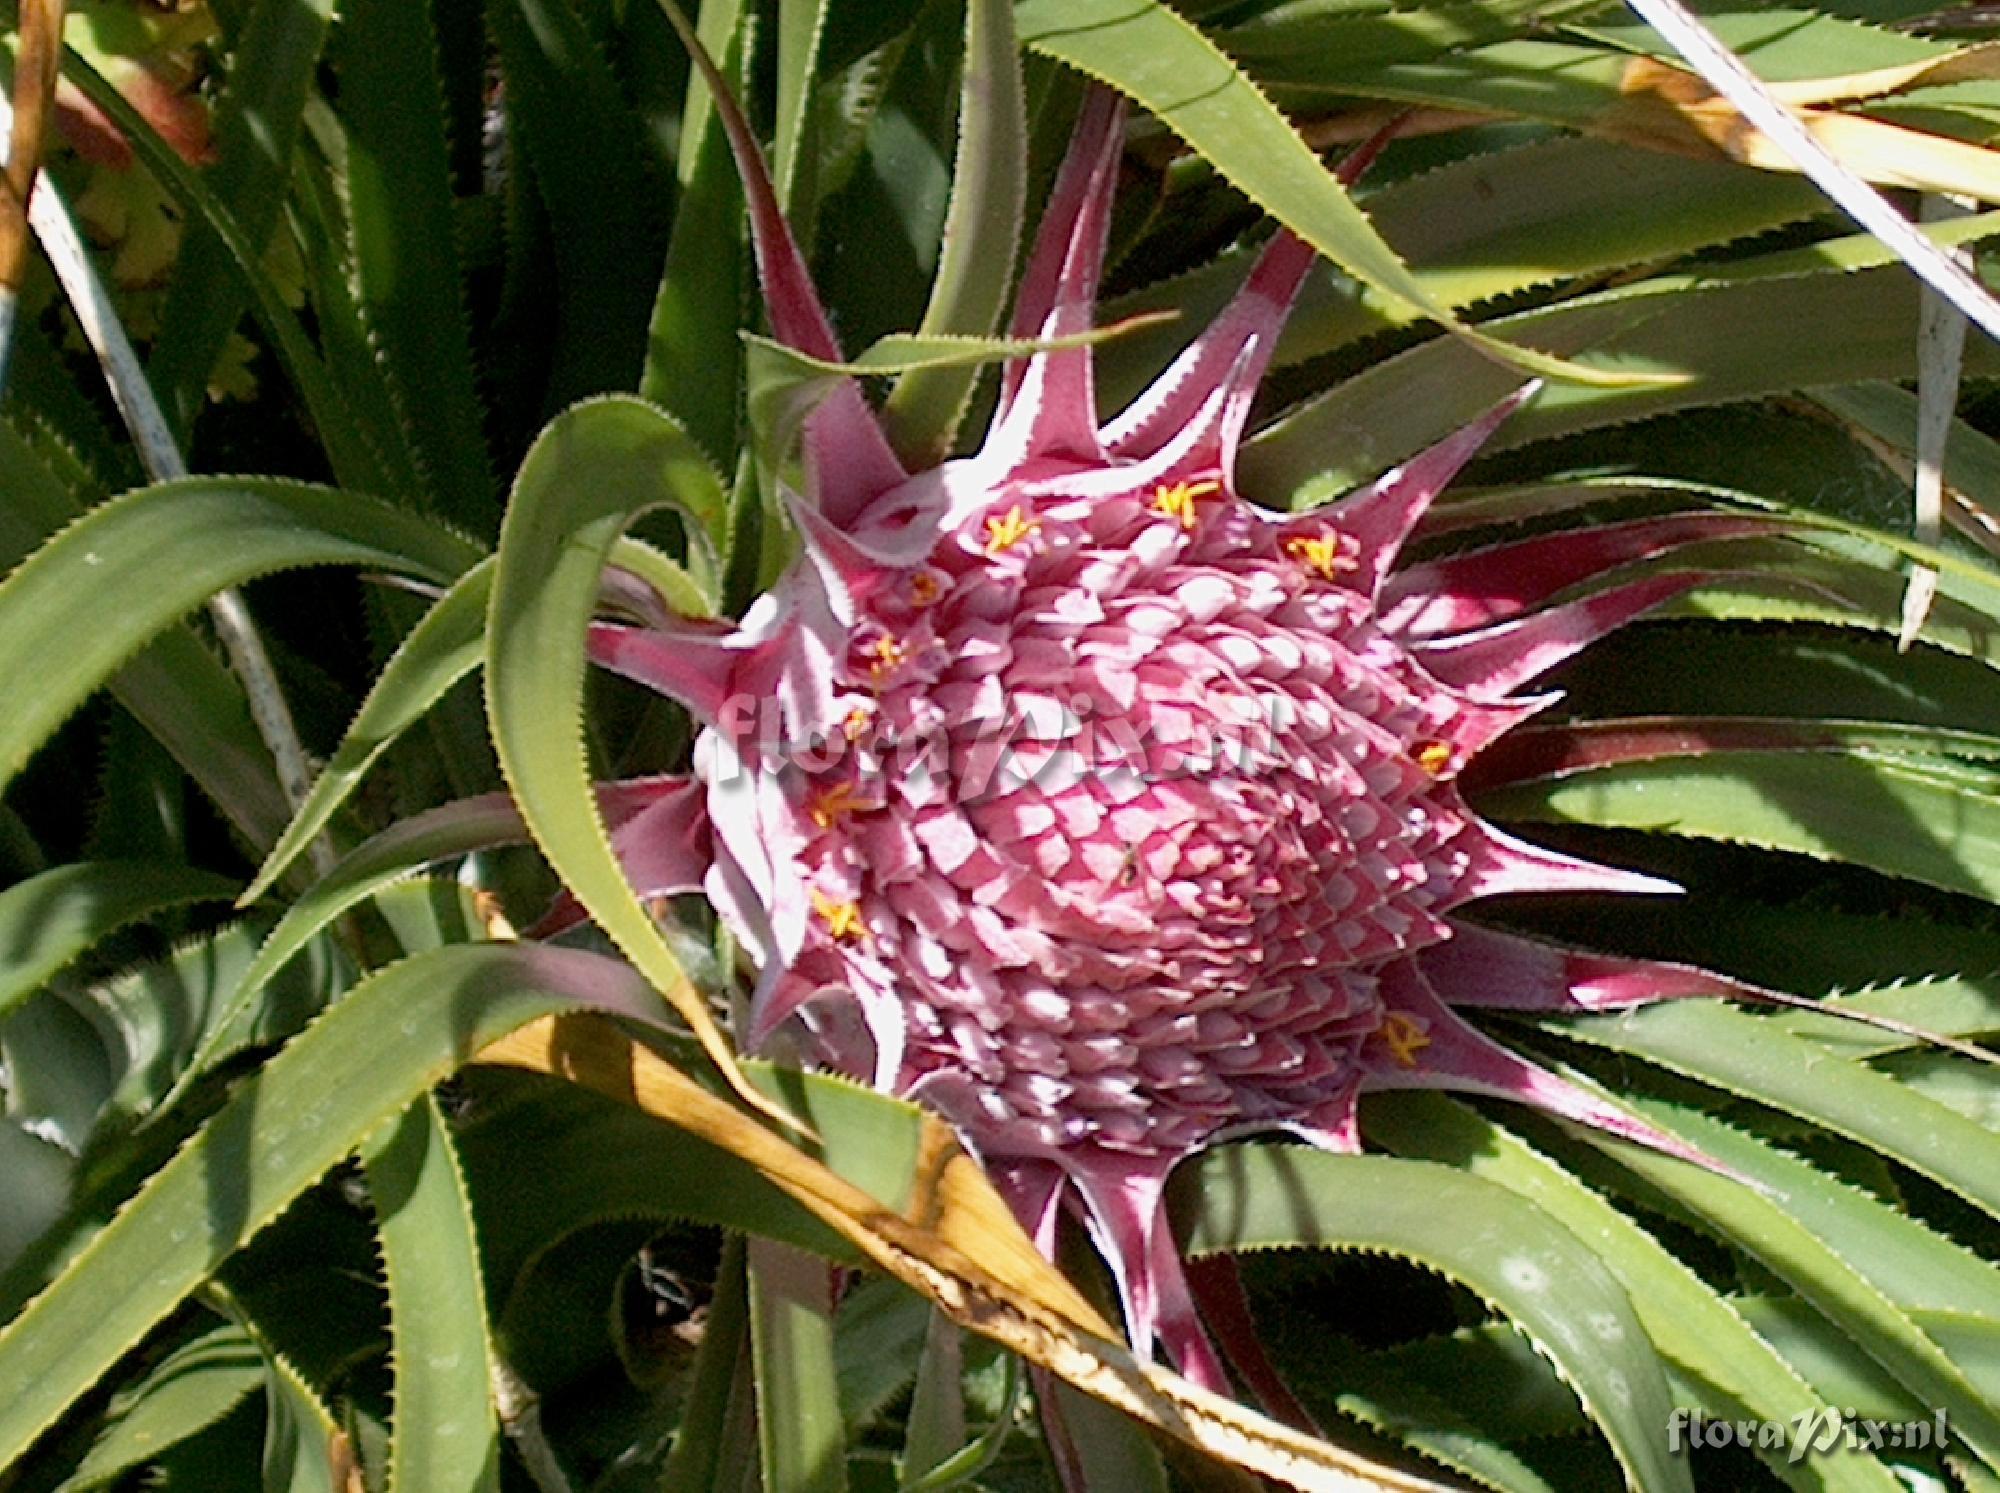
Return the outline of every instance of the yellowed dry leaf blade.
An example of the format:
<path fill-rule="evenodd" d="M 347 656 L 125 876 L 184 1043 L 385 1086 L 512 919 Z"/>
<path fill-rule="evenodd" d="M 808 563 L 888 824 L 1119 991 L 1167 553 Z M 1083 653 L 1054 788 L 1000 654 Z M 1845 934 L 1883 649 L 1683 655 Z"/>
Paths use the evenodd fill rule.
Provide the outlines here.
<path fill-rule="evenodd" d="M 1792 158 L 1693 73 L 1641 57 L 1626 66 L 1621 85 L 1622 99 L 1592 126 L 1593 132 L 1630 143 L 1687 154 L 1716 155 L 1765 170 L 1797 172 Z M 1793 108 L 1818 141 L 1848 169 L 1873 184 L 1968 196 L 2000 205 L 2000 151 L 1830 109 Z M 1980 67 L 2000 69 L 2000 56 L 1986 56 L 1996 48 L 1978 48 Z"/>
<path fill-rule="evenodd" d="M 860 1249 L 879 1268 L 932 1298 L 953 1320 L 994 1340 L 1088 1393 L 1207 1454 L 1312 1493 L 1449 1493 L 1442 1485 L 1375 1464 L 1277 1423 L 1233 1401 L 1208 1393 L 1162 1367 L 1138 1363 L 1110 1326 L 1034 1248 L 994 1189 L 942 1123 L 926 1118 L 910 1205 L 899 1215 L 704 1088 L 599 1017 L 546 1017 L 487 1047 L 474 1061 L 523 1068 L 563 1078 L 634 1106 L 749 1161 L 797 1202 Z"/>

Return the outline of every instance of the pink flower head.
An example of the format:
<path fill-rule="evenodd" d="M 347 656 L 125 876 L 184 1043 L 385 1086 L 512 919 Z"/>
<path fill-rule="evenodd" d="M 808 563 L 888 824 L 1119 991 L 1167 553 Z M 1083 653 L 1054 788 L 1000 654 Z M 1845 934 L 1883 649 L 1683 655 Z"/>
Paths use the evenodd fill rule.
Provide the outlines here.
<path fill-rule="evenodd" d="M 806 495 L 790 497 L 805 553 L 736 628 L 596 626 L 594 660 L 684 702 L 702 722 L 694 788 L 635 814 L 613 836 L 643 895 L 700 886 L 762 965 L 749 1042 L 792 1027 L 813 1056 L 928 1104 L 953 1122 L 1045 1249 L 1065 1206 L 1081 1216 L 1117 1273 L 1134 1342 L 1163 1341 L 1186 1374 L 1225 1388 L 1163 1218 L 1162 1191 L 1176 1162 L 1224 1138 L 1277 1130 L 1336 1151 L 1357 1149 L 1357 1098 L 1367 1090 L 1428 1086 L 1504 1096 L 1683 1155 L 1667 1136 L 1497 1044 L 1456 1013 L 1463 1006 L 1585 1012 L 1732 988 L 1697 971 L 1567 952 L 1456 921 L 1475 898 L 1546 891 L 1662 892 L 1665 883 L 1525 845 L 1477 817 L 1455 784 L 1472 757 L 1550 700 L 1517 691 L 1603 634 L 1699 580 L 1687 571 L 1613 585 L 1557 606 L 1545 601 L 1615 565 L 1745 530 L 1744 521 L 1682 516 L 1533 540 L 1397 572 L 1397 552 L 1433 498 L 1532 388 L 1345 501 L 1295 517 L 1272 516 L 1239 497 L 1232 471 L 1254 392 L 1313 250 L 1280 232 L 1233 303 L 1133 405 L 1100 425 L 1088 348 L 1043 351 L 1006 368 L 998 413 L 978 454 L 912 475 L 901 468 L 856 385 L 843 382 L 805 427 Z M 1088 102 L 1020 290 L 1014 333 L 1046 342 L 1090 329 L 1122 139 L 1122 106 L 1100 92 Z M 739 136 L 771 319 L 781 340 L 822 359 L 839 353 L 747 138 Z M 706 801 L 708 838 L 689 824 L 694 794 Z"/>

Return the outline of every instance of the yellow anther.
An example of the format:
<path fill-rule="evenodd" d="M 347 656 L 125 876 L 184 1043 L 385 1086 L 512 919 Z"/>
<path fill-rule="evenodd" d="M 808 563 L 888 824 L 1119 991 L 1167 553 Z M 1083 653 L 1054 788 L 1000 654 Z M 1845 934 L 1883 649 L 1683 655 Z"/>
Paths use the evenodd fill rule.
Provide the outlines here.
<path fill-rule="evenodd" d="M 872 807 L 850 783 L 840 782 L 834 784 L 814 798 L 809 810 L 810 817 L 822 829 L 832 828 L 844 818 Z"/>
<path fill-rule="evenodd" d="M 867 731 L 873 719 L 871 712 L 862 706 L 856 705 L 847 714 L 842 723 L 843 734 L 849 742 L 858 741 Z"/>
<path fill-rule="evenodd" d="M 1304 567 L 1328 581 L 1334 580 L 1342 573 L 1356 570 L 1358 563 L 1350 551 L 1343 548 L 1342 536 L 1330 534 L 1318 536 L 1298 536 L 1287 541 L 1284 547 L 1287 554 Z"/>
<path fill-rule="evenodd" d="M 1418 1067 L 1417 1054 L 1431 1045 L 1432 1040 L 1415 1019 L 1401 1013 L 1387 1013 L 1375 1035 L 1381 1038 L 1394 1061 L 1406 1070 Z"/>
<path fill-rule="evenodd" d="M 1156 488 L 1152 505 L 1154 511 L 1177 522 L 1185 530 L 1193 530 L 1197 521 L 1195 503 L 1198 498 L 1214 494 L 1221 490 L 1221 482 L 1214 480 L 1161 484 Z"/>
<path fill-rule="evenodd" d="M 925 607 L 936 601 L 942 591 L 941 583 L 934 574 L 926 570 L 921 570 L 912 574 L 909 583 L 909 592 L 912 604 L 917 607 Z"/>
<path fill-rule="evenodd" d="M 1003 515 L 989 517 L 986 522 L 987 538 L 984 551 L 988 557 L 996 556 L 1013 547 L 1026 537 L 1039 531 L 1042 526 L 1039 519 L 1025 516 L 1021 507 L 1016 505 Z"/>
<path fill-rule="evenodd" d="M 1453 758 L 1452 747 L 1442 740 L 1427 740 L 1418 745 L 1413 754 L 1415 762 L 1428 774 L 1434 777 L 1441 776 L 1451 765 Z"/>
<path fill-rule="evenodd" d="M 858 941 L 866 937 L 867 931 L 862 921 L 860 906 L 854 902 L 837 902 L 814 889 L 812 896 L 814 910 L 832 939 L 842 942 Z"/>
<path fill-rule="evenodd" d="M 870 673 L 872 679 L 879 683 L 908 660 L 908 652 L 901 640 L 891 635 L 884 635 L 874 642 L 867 651 L 872 658 Z"/>

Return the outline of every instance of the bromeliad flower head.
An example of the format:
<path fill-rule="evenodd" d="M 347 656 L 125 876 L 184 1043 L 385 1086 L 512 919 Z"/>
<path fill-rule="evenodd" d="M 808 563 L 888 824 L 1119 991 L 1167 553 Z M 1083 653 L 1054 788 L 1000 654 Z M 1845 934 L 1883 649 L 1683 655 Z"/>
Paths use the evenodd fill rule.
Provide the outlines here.
<path fill-rule="evenodd" d="M 1281 518 L 1243 502 L 1231 471 L 1255 387 L 1313 252 L 1280 233 L 1232 305 L 1133 406 L 1100 426 L 1087 347 L 1043 351 L 1007 369 L 994 424 L 977 455 L 906 475 L 854 385 L 842 384 L 805 427 L 808 493 L 792 500 L 805 554 L 737 628 L 596 626 L 595 661 L 683 701 L 703 722 L 695 786 L 629 818 L 613 838 L 644 895 L 701 885 L 762 966 L 749 1041 L 793 1027 L 812 1056 L 930 1105 L 955 1123 L 1045 1249 L 1064 1206 L 1081 1214 L 1118 1274 L 1130 1329 L 1143 1351 L 1158 1335 L 1191 1377 L 1225 1387 L 1162 1218 L 1162 1191 L 1176 1162 L 1226 1137 L 1279 1130 L 1335 1150 L 1357 1148 L 1356 1100 L 1371 1088 L 1442 1087 L 1506 1096 L 1673 1151 L 1673 1141 L 1488 1039 L 1453 1008 L 1599 1009 L 1729 987 L 1688 970 L 1573 954 L 1457 922 L 1461 907 L 1496 893 L 1663 890 L 1649 878 L 1573 860 L 1509 838 L 1470 810 L 1455 781 L 1481 749 L 1548 702 L 1516 691 L 1599 636 L 1693 583 L 1687 571 L 1589 590 L 1580 601 L 1541 604 L 1614 566 L 1744 529 L 1735 519 L 1681 516 L 1539 539 L 1396 571 L 1397 552 L 1433 497 L 1530 389 L 1343 503 Z M 1122 137 L 1121 108 L 1103 93 L 1088 103 L 1021 288 L 1016 335 L 1052 342 L 1089 329 Z M 776 333 L 814 357 L 838 352 L 747 141 L 740 140 Z M 689 825 L 693 797 L 705 800 L 709 841 Z"/>

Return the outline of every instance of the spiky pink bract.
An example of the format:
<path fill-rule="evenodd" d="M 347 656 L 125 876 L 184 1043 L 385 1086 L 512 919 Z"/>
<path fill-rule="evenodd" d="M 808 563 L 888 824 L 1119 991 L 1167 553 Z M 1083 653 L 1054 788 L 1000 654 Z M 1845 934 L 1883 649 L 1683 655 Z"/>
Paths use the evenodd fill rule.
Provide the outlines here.
<path fill-rule="evenodd" d="M 792 501 L 806 553 L 736 627 L 594 628 L 595 660 L 687 703 L 706 727 L 697 749 L 713 852 L 664 853 L 658 812 L 637 815 L 615 837 L 646 894 L 700 885 L 763 967 L 749 1040 L 795 1025 L 813 1056 L 932 1106 L 956 1124 L 1045 1249 L 1065 1204 L 1080 1212 L 1118 1275 L 1130 1330 L 1143 1352 L 1158 1335 L 1190 1376 L 1218 1390 L 1228 1381 L 1197 1320 L 1162 1212 L 1162 1189 L 1178 1161 L 1228 1136 L 1284 1130 L 1325 1148 L 1355 1149 L 1357 1097 L 1369 1089 L 1443 1086 L 1509 1097 L 1673 1151 L 1680 1148 L 1630 1115 L 1502 1048 L 1453 1012 L 1460 1005 L 1591 1011 L 1731 987 L 1696 971 L 1568 953 L 1453 921 L 1464 903 L 1501 892 L 1663 890 L 1661 883 L 1518 843 L 1471 812 L 1454 781 L 1478 751 L 1547 702 L 1515 692 L 1558 662 L 1700 577 L 1661 573 L 1543 606 L 1613 566 L 1762 527 L 1749 519 L 1678 517 L 1519 543 L 1394 574 L 1397 552 L 1435 495 L 1531 389 L 1341 504 L 1290 519 L 1242 501 L 1231 473 L 1253 394 L 1312 251 L 1280 233 L 1233 304 L 1128 411 L 1099 424 L 1087 348 L 1042 352 L 1007 369 L 999 414 L 978 454 L 910 477 L 898 467 L 857 388 L 847 383 L 806 425 L 807 496 Z M 1089 329 L 1122 138 L 1120 107 L 1100 93 L 1088 103 L 1022 285 L 1015 334 L 1047 341 Z M 741 137 L 773 326 L 807 353 L 832 357 L 831 333 Z"/>

